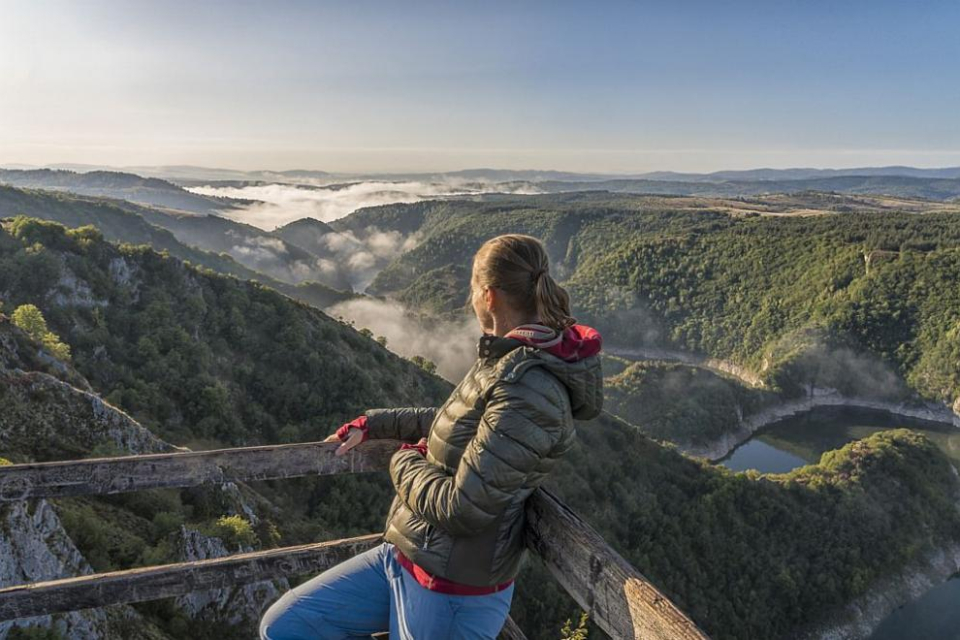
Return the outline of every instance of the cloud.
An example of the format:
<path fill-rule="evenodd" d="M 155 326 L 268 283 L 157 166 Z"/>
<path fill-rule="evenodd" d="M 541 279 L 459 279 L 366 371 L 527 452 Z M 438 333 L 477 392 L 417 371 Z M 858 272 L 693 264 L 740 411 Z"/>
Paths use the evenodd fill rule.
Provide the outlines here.
<path fill-rule="evenodd" d="M 329 315 L 354 321 L 357 328 L 368 328 L 376 336 L 386 336 L 388 349 L 404 357 L 421 356 L 436 363 L 439 375 L 454 383 L 460 380 L 477 358 L 476 344 L 481 332 L 475 318 L 466 317 L 458 321 L 441 321 L 417 316 L 395 301 L 386 301 L 367 298 L 343 302 L 326 309 Z"/>
<path fill-rule="evenodd" d="M 238 209 L 224 211 L 224 216 L 268 230 L 307 217 L 329 222 L 343 217 L 363 207 L 402 203 L 413 203 L 432 198 L 469 195 L 505 190 L 517 193 L 528 192 L 529 188 L 472 181 L 452 181 L 432 182 L 412 181 L 402 182 L 370 181 L 342 184 L 331 184 L 319 186 L 280 184 L 253 185 L 238 187 L 201 186 L 187 189 L 192 192 L 204 195 L 253 200 L 258 202 Z"/>

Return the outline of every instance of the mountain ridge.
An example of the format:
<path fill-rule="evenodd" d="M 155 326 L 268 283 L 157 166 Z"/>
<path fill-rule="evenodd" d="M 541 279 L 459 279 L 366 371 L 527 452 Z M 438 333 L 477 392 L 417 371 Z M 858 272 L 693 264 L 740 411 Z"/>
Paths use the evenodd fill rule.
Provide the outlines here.
<path fill-rule="evenodd" d="M 3 165 L 17 170 L 58 169 L 82 173 L 95 171 L 132 173 L 157 178 L 199 180 L 273 180 L 280 178 L 298 178 L 311 180 L 352 178 L 365 179 L 413 180 L 450 178 L 481 179 L 497 181 L 526 180 L 542 181 L 549 180 L 594 181 L 602 180 L 639 179 L 678 181 L 774 180 L 848 176 L 904 176 L 938 178 L 960 178 L 960 166 L 948 167 L 916 167 L 905 165 L 889 165 L 840 168 L 792 167 L 782 168 L 762 168 L 692 172 L 661 170 L 641 172 L 583 172 L 548 169 L 501 169 L 481 167 L 439 171 L 359 172 L 336 172 L 305 169 L 273 170 L 245 170 L 183 165 L 166 165 L 158 166 L 142 165 L 117 167 L 106 165 L 84 164 L 53 164 L 42 167 L 27 165 Z"/>

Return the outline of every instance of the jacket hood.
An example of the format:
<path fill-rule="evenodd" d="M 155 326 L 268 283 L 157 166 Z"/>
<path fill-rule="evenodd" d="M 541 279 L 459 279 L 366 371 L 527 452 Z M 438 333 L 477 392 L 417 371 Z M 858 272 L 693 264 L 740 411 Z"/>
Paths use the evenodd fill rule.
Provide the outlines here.
<path fill-rule="evenodd" d="M 601 413 L 603 398 L 603 379 L 599 355 L 602 345 L 602 338 L 596 330 L 585 325 L 573 325 L 561 333 L 542 325 L 521 325 L 503 337 L 486 335 L 481 338 L 479 349 L 481 357 L 499 358 L 498 368 L 505 380 L 516 380 L 531 367 L 538 366 L 546 369 L 566 387 L 570 398 L 573 417 L 579 420 L 590 420 Z"/>
<path fill-rule="evenodd" d="M 602 346 L 602 339 L 598 331 L 589 326 L 576 324 L 565 329 L 562 333 L 544 325 L 536 324 L 527 324 L 519 326 L 507 333 L 506 337 L 514 338 L 520 341 L 543 350 L 566 361 L 577 361 L 599 353 Z"/>

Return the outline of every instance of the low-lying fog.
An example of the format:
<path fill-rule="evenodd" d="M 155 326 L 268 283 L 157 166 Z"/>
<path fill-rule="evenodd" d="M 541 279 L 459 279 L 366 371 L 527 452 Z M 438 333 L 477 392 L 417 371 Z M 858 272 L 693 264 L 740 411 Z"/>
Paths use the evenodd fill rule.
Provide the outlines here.
<path fill-rule="evenodd" d="M 328 222 L 344 217 L 360 208 L 387 204 L 412 203 L 431 198 L 509 191 L 513 193 L 531 192 L 528 185 L 467 182 L 402 182 L 365 181 L 353 183 L 327 184 L 260 184 L 244 186 L 208 186 L 189 188 L 192 193 L 257 201 L 253 204 L 223 213 L 226 217 L 269 231 L 304 217 Z M 469 315 L 458 321 L 427 319 L 394 301 L 365 298 L 344 302 L 324 310 L 329 315 L 352 321 L 357 329 L 367 328 L 376 336 L 386 336 L 388 349 L 404 357 L 421 356 L 435 363 L 439 375 L 453 382 L 458 382 L 476 358 L 476 344 L 480 331 L 474 318 Z M 367 228 L 361 238 L 351 233 L 305 232 L 301 248 L 318 252 L 318 265 L 337 269 L 345 275 L 355 291 L 361 292 L 390 261 L 416 246 L 419 235 L 402 236 L 400 232 Z M 263 252 L 277 248 L 261 244 L 244 250 Z"/>
<path fill-rule="evenodd" d="M 455 383 L 461 379 L 477 357 L 476 344 L 481 334 L 477 320 L 471 316 L 465 316 L 461 321 L 445 321 L 423 318 L 411 313 L 399 303 L 370 298 L 342 302 L 326 310 L 329 315 L 354 321 L 356 328 L 368 328 L 376 336 L 387 337 L 387 348 L 400 355 L 408 358 L 419 355 L 437 364 L 437 373 L 444 378 Z"/>
<path fill-rule="evenodd" d="M 451 181 L 444 182 L 402 182 L 368 181 L 322 185 L 264 184 L 241 186 L 204 186 L 187 188 L 191 192 L 203 195 L 252 200 L 258 201 L 245 208 L 224 212 L 227 217 L 268 230 L 307 217 L 327 222 L 341 218 L 363 207 L 400 203 L 414 203 L 425 199 L 506 191 L 513 193 L 535 193 L 529 185 Z"/>

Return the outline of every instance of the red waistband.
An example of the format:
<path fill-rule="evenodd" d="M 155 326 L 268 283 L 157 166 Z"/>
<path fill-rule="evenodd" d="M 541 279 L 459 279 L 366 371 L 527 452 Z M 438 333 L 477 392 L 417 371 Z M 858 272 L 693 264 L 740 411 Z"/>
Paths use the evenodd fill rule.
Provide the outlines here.
<path fill-rule="evenodd" d="M 490 586 L 476 586 L 463 584 L 448 580 L 439 576 L 434 576 L 405 556 L 398 548 L 394 546 L 398 561 L 417 581 L 420 585 L 429 590 L 452 595 L 486 595 L 504 590 L 514 582 L 512 579 L 501 584 Z"/>

